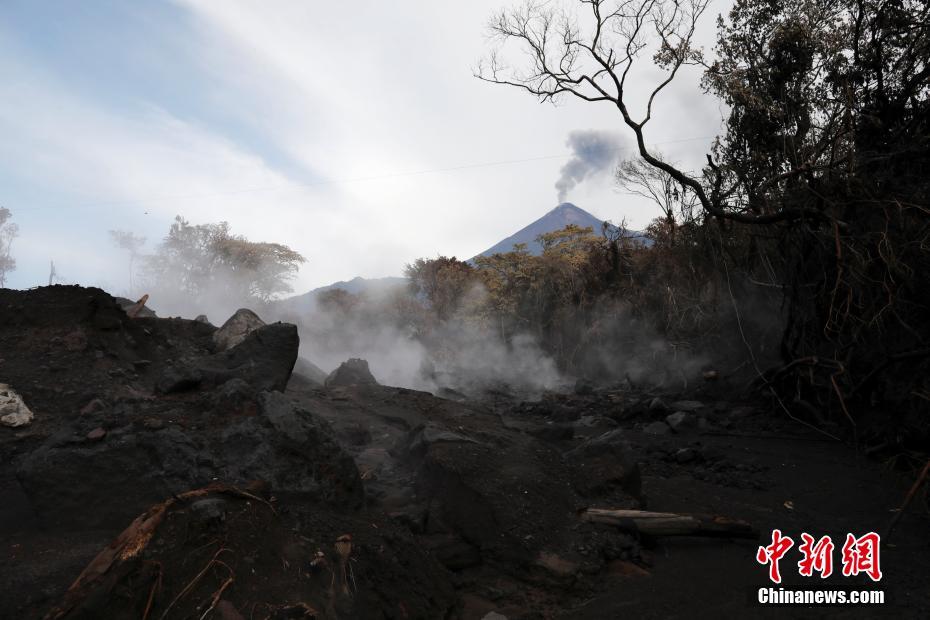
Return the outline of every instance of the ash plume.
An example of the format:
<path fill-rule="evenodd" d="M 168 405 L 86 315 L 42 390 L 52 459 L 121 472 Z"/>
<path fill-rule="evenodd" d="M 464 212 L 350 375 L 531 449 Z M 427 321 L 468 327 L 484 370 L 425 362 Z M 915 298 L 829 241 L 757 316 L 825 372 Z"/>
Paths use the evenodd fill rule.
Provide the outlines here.
<path fill-rule="evenodd" d="M 569 191 L 586 179 L 604 172 L 610 172 L 620 157 L 624 146 L 622 137 L 615 133 L 598 130 L 575 130 L 569 134 L 566 144 L 573 151 L 573 157 L 560 169 L 560 177 L 555 184 L 558 194 L 559 203 L 564 202 Z"/>

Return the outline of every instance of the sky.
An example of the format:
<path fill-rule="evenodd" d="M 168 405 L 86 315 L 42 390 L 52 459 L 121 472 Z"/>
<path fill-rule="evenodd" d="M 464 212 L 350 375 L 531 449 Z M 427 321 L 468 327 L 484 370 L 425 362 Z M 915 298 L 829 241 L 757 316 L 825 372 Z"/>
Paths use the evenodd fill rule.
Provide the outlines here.
<path fill-rule="evenodd" d="M 556 207 L 559 172 L 572 159 L 568 140 L 572 132 L 605 131 L 630 144 L 615 107 L 567 100 L 552 106 L 515 89 L 481 82 L 472 73 L 491 48 L 486 25 L 492 14 L 515 3 L 499 0 L 459 2 L 359 0 L 351 3 L 304 1 L 165 0 L 160 2 L 4 0 L 0 9 L 0 205 L 11 210 L 20 232 L 12 250 L 18 264 L 7 286 L 26 288 L 47 283 L 52 260 L 60 282 L 100 286 L 115 294 L 127 294 L 126 257 L 109 241 L 108 230 L 127 230 L 146 237 L 149 251 L 163 238 L 176 214 L 194 223 L 228 221 L 232 231 L 253 240 L 285 243 L 308 258 L 293 284 L 297 293 L 340 280 L 401 275 L 405 265 L 420 257 L 473 256 Z M 700 90 L 696 72 L 677 80 L 658 102 L 646 140 L 686 167 L 698 168 L 722 122 L 720 104 Z M 564 197 L 600 218 L 641 228 L 659 214 L 655 207 L 617 189 L 609 173 L 585 178 Z M 641 98 L 657 76 L 648 65 L 631 83 L 631 99 Z M 703 18 L 699 39 L 709 49 L 720 0 Z"/>

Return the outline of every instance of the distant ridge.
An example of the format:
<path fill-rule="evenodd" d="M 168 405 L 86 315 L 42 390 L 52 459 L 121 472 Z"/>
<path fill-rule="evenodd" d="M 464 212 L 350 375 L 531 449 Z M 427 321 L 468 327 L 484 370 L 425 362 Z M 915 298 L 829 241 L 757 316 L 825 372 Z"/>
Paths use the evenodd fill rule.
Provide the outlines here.
<path fill-rule="evenodd" d="M 328 285 L 316 288 L 308 292 L 290 297 L 273 301 L 269 305 L 273 312 L 295 313 L 304 313 L 315 309 L 319 296 L 323 293 L 334 290 L 342 290 L 352 294 L 372 293 L 376 294 L 388 291 L 396 287 L 407 285 L 406 277 L 387 277 L 366 279 L 361 277 L 357 277 L 347 281 L 341 281 Z"/>
<path fill-rule="evenodd" d="M 536 239 L 539 235 L 563 229 L 570 224 L 574 224 L 582 228 L 591 227 L 595 234 L 600 234 L 602 229 L 603 221 L 584 210 L 569 202 L 560 204 L 540 218 L 479 254 L 478 256 L 488 256 L 498 253 L 503 253 L 512 251 L 515 244 L 525 243 L 530 254 L 537 255 L 542 254 L 542 247 Z M 639 234 L 634 232 L 634 236 Z"/>
<path fill-rule="evenodd" d="M 489 256 L 496 253 L 512 252 L 514 244 L 525 243 L 529 252 L 534 255 L 542 254 L 542 248 L 536 239 L 539 235 L 564 229 L 568 224 L 574 224 L 582 228 L 589 227 L 597 234 L 601 234 L 603 221 L 586 211 L 571 203 L 566 202 L 560 204 L 537 220 L 482 252 L 477 256 Z M 304 313 L 315 309 L 319 294 L 336 289 L 343 290 L 352 294 L 376 294 L 388 292 L 393 288 L 406 285 L 408 280 L 404 277 L 388 277 L 368 279 L 357 276 L 351 280 L 338 282 L 317 288 L 302 294 L 270 302 L 269 309 L 275 315 L 286 316 L 286 313 Z M 641 239 L 647 245 L 651 245 L 651 241 L 643 237 L 641 233 L 629 230 L 630 237 Z M 467 262 L 474 261 L 475 256 Z"/>

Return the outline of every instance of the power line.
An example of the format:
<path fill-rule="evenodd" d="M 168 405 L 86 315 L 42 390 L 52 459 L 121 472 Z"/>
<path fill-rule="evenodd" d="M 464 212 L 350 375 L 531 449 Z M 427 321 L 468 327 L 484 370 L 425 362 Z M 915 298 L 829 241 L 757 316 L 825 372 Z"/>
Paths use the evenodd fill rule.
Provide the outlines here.
<path fill-rule="evenodd" d="M 165 195 L 149 198 L 95 202 L 75 205 L 50 205 L 42 207 L 30 207 L 17 209 L 17 212 L 27 212 L 52 209 L 63 209 L 80 210 L 101 207 L 140 204 L 158 203 L 170 200 L 186 200 L 272 191 L 298 190 L 331 185 L 341 185 L 355 183 L 460 171 L 556 159 L 564 159 L 574 157 L 574 152 L 555 155 L 549 155 L 526 158 L 475 163 L 441 168 L 437 168 L 342 179 L 325 179 L 318 181 L 303 183 L 294 182 L 285 185 L 257 187 L 197 194 L 177 195 Z M 649 146 L 655 146 L 711 139 L 715 136 L 700 136 L 652 143 Z M 625 150 L 625 146 L 605 150 L 615 152 Z"/>

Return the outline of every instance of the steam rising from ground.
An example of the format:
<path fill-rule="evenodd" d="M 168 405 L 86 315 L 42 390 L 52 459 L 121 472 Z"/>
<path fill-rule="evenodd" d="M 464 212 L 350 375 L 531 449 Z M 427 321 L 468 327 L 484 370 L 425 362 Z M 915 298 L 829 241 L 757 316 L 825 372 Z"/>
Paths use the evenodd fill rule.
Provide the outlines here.
<path fill-rule="evenodd" d="M 334 299 L 305 297 L 299 306 L 292 299 L 252 308 L 267 322 L 281 320 L 298 324 L 301 340 L 301 356 L 329 373 L 349 358 L 364 358 L 379 383 L 440 393 L 449 388 L 473 397 L 495 389 L 533 399 L 546 391 L 564 391 L 572 388 L 577 377 L 601 384 L 628 384 L 682 389 L 700 378 L 701 371 L 711 368 L 711 356 L 668 341 L 643 320 L 636 318 L 623 301 L 606 301 L 594 309 L 584 323 L 566 331 L 579 335 L 574 341 L 566 341 L 557 347 L 563 364 L 568 361 L 569 372 L 561 373 L 555 358 L 544 351 L 535 335 L 523 332 L 501 334 L 500 328 L 482 314 L 487 292 L 478 284 L 461 301 L 456 312 L 447 320 L 437 321 L 419 299 L 415 299 L 404 284 L 355 296 L 343 292 Z M 219 326 L 240 306 L 224 295 L 193 308 L 180 297 L 153 297 L 153 305 L 160 315 L 181 314 L 189 318 L 205 312 Z M 746 351 L 724 351 L 718 346 L 712 358 L 719 363 L 732 353 L 732 360 Z M 725 304 L 709 311 L 725 322 L 731 308 Z M 743 328 L 757 329 L 744 321 Z"/>
<path fill-rule="evenodd" d="M 486 294 L 479 284 L 463 299 L 459 311 L 449 319 L 426 329 L 410 320 L 410 299 L 404 287 L 359 297 L 359 304 L 350 311 L 318 303 L 297 313 L 291 311 L 266 311 L 270 317 L 297 323 L 301 333 L 301 355 L 329 373 L 349 357 L 366 358 L 375 377 L 384 384 L 436 392 L 448 388 L 474 396 L 493 389 L 533 398 L 546 391 L 564 391 L 572 388 L 579 377 L 603 384 L 631 383 L 635 385 L 682 387 L 694 381 L 708 365 L 709 360 L 686 349 L 675 346 L 654 332 L 645 322 L 635 319 L 623 303 L 606 304 L 596 311 L 596 320 L 585 330 L 585 338 L 567 345 L 574 349 L 572 373 L 561 373 L 554 357 L 546 352 L 532 334 L 518 332 L 504 336 L 494 327 L 475 318 Z"/>
<path fill-rule="evenodd" d="M 366 359 L 374 377 L 383 384 L 436 392 L 446 388 L 473 394 L 496 388 L 533 395 L 563 387 L 564 379 L 558 371 L 554 360 L 541 349 L 535 339 L 525 334 L 517 334 L 507 339 L 467 318 L 464 312 L 424 332 L 422 324 L 415 326 L 406 286 L 358 297 L 358 305 L 348 311 L 343 307 L 334 307 L 315 301 L 297 313 L 293 308 L 282 310 L 273 305 L 265 312 L 271 317 L 297 323 L 301 337 L 301 355 L 329 373 L 342 362 L 353 357 Z M 479 303 L 483 292 L 477 286 L 466 303 Z"/>
<path fill-rule="evenodd" d="M 588 178 L 607 172 L 612 172 L 622 153 L 623 145 L 623 139 L 619 134 L 596 130 L 575 130 L 570 133 L 566 143 L 572 149 L 573 157 L 560 169 L 560 177 L 555 185 L 558 192 L 558 203 L 565 201 L 569 192 L 578 184 Z"/>

